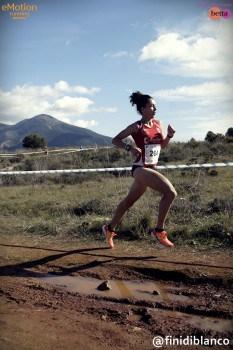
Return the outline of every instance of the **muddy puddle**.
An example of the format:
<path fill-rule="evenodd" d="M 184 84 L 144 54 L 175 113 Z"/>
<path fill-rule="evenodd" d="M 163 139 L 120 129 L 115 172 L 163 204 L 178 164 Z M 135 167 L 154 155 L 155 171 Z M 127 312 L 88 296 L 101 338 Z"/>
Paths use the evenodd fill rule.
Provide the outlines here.
<path fill-rule="evenodd" d="M 42 280 L 54 285 L 65 288 L 70 291 L 88 295 L 95 294 L 93 295 L 105 296 L 120 299 L 125 299 L 132 298 L 149 301 L 156 301 L 160 302 L 165 301 L 180 301 L 187 304 L 187 303 L 192 304 L 192 300 L 188 297 L 183 295 L 177 295 L 170 292 L 166 292 L 166 287 L 159 283 L 150 281 L 146 282 L 142 282 L 118 280 L 110 280 L 109 283 L 111 288 L 110 290 L 100 291 L 97 288 L 101 282 L 99 279 L 92 278 L 79 276 L 78 277 L 66 276 L 59 276 L 48 274 L 47 276 L 42 278 Z M 175 290 L 179 289 L 174 287 L 174 291 Z"/>
<path fill-rule="evenodd" d="M 163 301 L 167 303 L 175 301 L 179 301 L 183 304 L 193 305 L 193 298 L 182 295 L 173 294 L 172 290 L 176 291 L 181 289 L 178 287 L 173 287 L 156 282 L 150 281 L 138 282 L 134 281 L 114 280 L 110 280 L 109 284 L 112 289 L 103 291 L 98 290 L 97 288 L 103 281 L 93 278 L 78 276 L 58 276 L 49 274 L 42 278 L 43 281 L 52 285 L 66 289 L 68 291 L 75 292 L 86 295 L 96 295 L 104 297 L 110 297 L 118 299 L 132 298 L 134 299 L 152 301 Z M 230 332 L 232 329 L 232 320 L 230 320 L 214 317 L 210 317 L 188 314 L 183 312 L 157 309 L 158 308 L 147 308 L 156 318 L 160 315 L 167 318 L 181 320 L 186 323 L 191 325 L 196 328 L 221 332 Z M 132 321 L 140 321 L 141 317 L 140 313 L 133 313 L 128 319 Z"/>

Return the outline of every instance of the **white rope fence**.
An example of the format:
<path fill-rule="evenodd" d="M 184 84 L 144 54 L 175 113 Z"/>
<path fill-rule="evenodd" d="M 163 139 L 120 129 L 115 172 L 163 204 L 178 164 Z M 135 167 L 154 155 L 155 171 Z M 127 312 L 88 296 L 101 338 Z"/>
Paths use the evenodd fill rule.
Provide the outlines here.
<path fill-rule="evenodd" d="M 85 173 L 106 172 L 112 172 L 119 171 L 117 172 L 126 171 L 131 171 L 131 167 L 117 167 L 113 168 L 106 168 L 84 169 L 70 169 L 50 170 L 46 170 L 24 171 L 0 171 L 0 176 L 9 175 L 22 175 L 43 174 L 56 174 L 77 173 Z M 226 167 L 231 167 L 233 166 L 233 162 L 222 162 L 220 163 L 213 163 L 195 164 L 191 164 L 169 165 L 161 165 L 156 167 L 156 169 L 180 169 L 201 168 L 205 168 Z"/>
<path fill-rule="evenodd" d="M 91 146 L 89 147 L 76 148 L 52 149 L 47 149 L 39 151 L 29 152 L 8 153 L 2 153 L 0 154 L 0 158 L 16 158 L 21 156 L 36 155 L 57 155 L 70 153 L 81 152 L 85 151 L 92 150 L 96 151 L 102 149 L 113 148 L 113 146 L 103 146 L 99 147 L 95 146 Z"/>

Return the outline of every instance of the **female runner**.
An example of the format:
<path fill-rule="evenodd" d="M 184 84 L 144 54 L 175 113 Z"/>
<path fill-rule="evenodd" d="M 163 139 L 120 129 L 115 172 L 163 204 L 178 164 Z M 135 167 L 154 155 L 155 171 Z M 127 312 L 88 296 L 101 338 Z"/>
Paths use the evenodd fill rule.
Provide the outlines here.
<path fill-rule="evenodd" d="M 116 234 L 114 230 L 121 220 L 126 211 L 141 197 L 148 187 L 160 192 L 162 196 L 161 197 L 156 227 L 152 230 L 151 235 L 161 244 L 167 247 L 172 247 L 175 245 L 167 238 L 167 233 L 164 228 L 165 220 L 171 205 L 177 194 L 173 186 L 168 179 L 156 170 L 156 166 L 160 153 L 160 149 L 166 147 L 176 131 L 169 125 L 167 129 L 167 137 L 163 135 L 161 124 L 159 120 L 154 118 L 156 110 L 155 102 L 151 96 L 137 91 L 130 96 L 130 100 L 131 104 L 136 106 L 138 112 L 141 116 L 141 120 L 137 121 L 130 125 L 113 138 L 112 143 L 116 146 L 125 149 L 132 154 L 135 159 L 132 168 L 132 174 L 134 181 L 130 189 L 128 194 L 118 205 L 111 221 L 109 224 L 105 224 L 102 228 L 107 243 L 110 248 L 114 248 L 113 238 Z M 121 141 L 131 135 L 137 146 L 132 146 Z"/>

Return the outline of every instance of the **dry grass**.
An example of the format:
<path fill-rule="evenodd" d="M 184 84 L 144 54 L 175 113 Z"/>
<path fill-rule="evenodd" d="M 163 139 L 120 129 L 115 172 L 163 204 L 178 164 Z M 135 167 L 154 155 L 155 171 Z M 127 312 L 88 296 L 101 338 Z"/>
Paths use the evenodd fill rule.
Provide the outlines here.
<path fill-rule="evenodd" d="M 0 169 L 13 168 L 16 170 L 44 170 L 82 168 L 90 168 L 122 166 L 129 166 L 131 163 L 131 158 L 129 154 L 123 150 L 114 148 L 105 148 L 91 151 L 84 151 L 80 152 L 55 154 L 55 153 L 32 155 L 21 155 L 17 157 L 9 158 L 0 158 Z M 211 143 L 201 141 L 178 142 L 173 142 L 166 148 L 161 151 L 160 160 L 160 164 L 173 163 L 171 164 L 182 163 L 194 163 L 215 162 L 229 160 L 231 159 L 232 149 L 232 143 L 226 141 Z"/>
<path fill-rule="evenodd" d="M 85 175 L 80 175 L 60 177 L 57 182 L 45 176 L 30 178 L 31 183 L 25 185 L 26 179 L 23 180 L 24 185 L 2 185 L 0 193 L 0 216 L 1 222 L 0 233 L 25 233 L 31 235 L 52 235 L 57 237 L 78 238 L 88 237 L 94 239 L 102 239 L 101 230 L 102 224 L 110 219 L 117 204 L 127 193 L 133 178 L 125 176 L 116 177 L 112 175 L 99 175 L 93 174 Z M 229 168 L 221 168 L 215 176 L 211 176 L 208 170 L 172 170 L 163 172 L 177 188 L 178 196 L 172 207 L 167 223 L 167 228 L 172 238 L 179 244 L 208 244 L 213 246 L 228 245 L 232 243 L 232 188 L 231 184 L 232 172 Z M 119 228 L 125 239 L 139 239 L 146 240 L 148 236 L 148 230 L 156 224 L 156 219 L 160 195 L 149 189 L 140 199 L 126 214 Z"/>

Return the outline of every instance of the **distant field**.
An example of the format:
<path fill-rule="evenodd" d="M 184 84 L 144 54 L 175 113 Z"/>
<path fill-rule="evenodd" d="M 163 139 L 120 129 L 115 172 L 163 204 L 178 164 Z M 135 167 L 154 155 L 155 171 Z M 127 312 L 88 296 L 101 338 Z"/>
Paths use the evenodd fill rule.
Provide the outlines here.
<path fill-rule="evenodd" d="M 80 152 L 79 148 L 77 152 L 70 152 L 62 150 L 59 155 L 55 152 L 33 155 L 20 155 L 16 157 L 6 158 L 0 158 L 0 169 L 9 170 L 45 170 L 62 169 L 85 168 L 112 167 L 119 166 L 129 166 L 132 162 L 130 154 L 120 149 L 118 149 L 114 148 L 98 148 L 95 150 L 84 150 Z M 181 164 L 200 163 L 213 162 L 230 161 L 232 156 L 232 143 L 226 142 L 211 143 L 205 142 L 199 142 L 192 140 L 186 143 L 176 142 L 172 142 L 167 148 L 162 150 L 161 153 L 159 163 L 160 165 L 169 164 Z"/>

